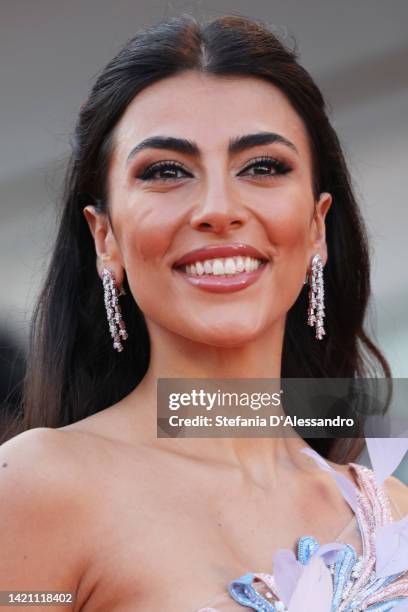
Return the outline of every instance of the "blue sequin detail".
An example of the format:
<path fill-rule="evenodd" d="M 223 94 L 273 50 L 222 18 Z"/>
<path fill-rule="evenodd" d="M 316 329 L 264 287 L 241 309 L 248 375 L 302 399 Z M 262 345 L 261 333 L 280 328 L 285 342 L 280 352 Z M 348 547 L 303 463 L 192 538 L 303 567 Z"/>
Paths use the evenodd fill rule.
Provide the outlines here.
<path fill-rule="evenodd" d="M 358 577 L 362 559 L 358 558 L 355 549 L 346 543 L 340 552 L 335 564 L 331 566 L 333 577 L 333 596 L 331 612 L 336 612 L 343 599 L 347 596 L 347 592 Z M 256 590 L 252 584 L 255 577 L 254 573 L 248 573 L 231 582 L 229 586 L 229 594 L 238 604 L 259 612 L 278 612 L 272 600 L 268 600 Z M 355 612 L 361 610 L 364 603 L 369 597 L 385 587 L 403 575 L 404 571 L 384 578 L 373 578 L 364 585 L 359 593 L 347 607 L 344 612 Z M 307 565 L 320 546 L 318 541 L 312 536 L 305 536 L 299 539 L 297 547 L 297 560 L 303 565 Z M 397 611 L 399 604 L 408 600 L 407 597 L 399 597 L 375 604 L 366 608 L 367 612 L 388 612 L 393 610 Z"/>
<path fill-rule="evenodd" d="M 319 544 L 317 540 L 312 536 L 304 536 L 299 539 L 297 547 L 297 558 L 300 563 L 304 565 L 308 563 L 312 556 L 319 548 Z"/>
<path fill-rule="evenodd" d="M 331 612 L 335 612 L 341 601 L 344 590 L 351 576 L 352 571 L 357 559 L 357 556 L 354 548 L 346 544 L 344 549 L 340 554 L 335 566 L 333 585 L 333 598 Z"/>
<path fill-rule="evenodd" d="M 394 599 L 384 603 L 378 603 L 368 607 L 366 610 L 368 612 L 388 612 L 395 609 L 398 605 L 407 599 L 408 598 L 397 598 L 399 599 Z M 398 610 L 395 611 L 398 612 Z"/>
<path fill-rule="evenodd" d="M 256 591 L 252 585 L 254 574 L 252 573 L 247 573 L 240 578 L 231 582 L 229 586 L 229 592 L 231 596 L 236 602 L 245 607 L 247 607 L 258 612 L 276 612 L 276 608 Z"/>

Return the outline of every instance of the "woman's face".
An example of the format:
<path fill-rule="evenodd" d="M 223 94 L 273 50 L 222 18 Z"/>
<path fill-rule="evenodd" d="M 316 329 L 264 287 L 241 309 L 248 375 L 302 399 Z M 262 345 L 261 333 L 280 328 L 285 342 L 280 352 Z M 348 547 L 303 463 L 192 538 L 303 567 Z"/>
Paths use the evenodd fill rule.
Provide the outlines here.
<path fill-rule="evenodd" d="M 318 251 L 326 262 L 324 219 L 331 202 L 330 194 L 322 194 L 316 203 L 312 189 L 312 160 L 304 124 L 280 90 L 267 82 L 251 77 L 225 78 L 186 72 L 163 80 L 145 89 L 131 102 L 116 128 L 108 181 L 112 230 L 105 215 L 97 217 L 89 206 L 85 213 L 95 237 L 99 272 L 106 265 L 113 270 L 120 285 L 125 271 L 132 294 L 145 315 L 148 325 L 155 325 L 192 340 L 216 346 L 233 347 L 255 339 L 274 325 L 284 326 L 286 314 L 299 295 L 313 255 Z M 175 138 L 157 147 L 140 146 L 146 139 Z M 265 134 L 260 141 L 242 136 Z"/>

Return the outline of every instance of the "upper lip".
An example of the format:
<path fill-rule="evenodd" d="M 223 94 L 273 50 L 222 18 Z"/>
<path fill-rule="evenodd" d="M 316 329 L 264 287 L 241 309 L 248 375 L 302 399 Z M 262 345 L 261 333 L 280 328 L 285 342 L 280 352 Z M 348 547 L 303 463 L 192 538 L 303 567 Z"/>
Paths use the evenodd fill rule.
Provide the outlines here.
<path fill-rule="evenodd" d="M 244 243 L 239 242 L 220 245 L 206 245 L 188 252 L 175 262 L 174 267 L 177 267 L 208 259 L 239 256 L 248 256 L 265 261 L 270 259 L 266 255 L 254 247 Z"/>

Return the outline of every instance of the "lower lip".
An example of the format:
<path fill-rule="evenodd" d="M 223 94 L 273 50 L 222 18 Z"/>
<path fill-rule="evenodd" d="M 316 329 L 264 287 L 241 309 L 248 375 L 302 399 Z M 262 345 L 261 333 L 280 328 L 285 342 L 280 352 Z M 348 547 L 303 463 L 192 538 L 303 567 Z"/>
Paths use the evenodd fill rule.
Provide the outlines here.
<path fill-rule="evenodd" d="M 214 293 L 224 293 L 240 291 L 255 283 L 259 279 L 266 267 L 267 263 L 262 263 L 257 269 L 251 272 L 244 272 L 228 276 L 216 276 L 212 275 L 192 276 L 179 269 L 175 271 L 180 274 L 185 280 L 194 286 L 203 290 Z"/>

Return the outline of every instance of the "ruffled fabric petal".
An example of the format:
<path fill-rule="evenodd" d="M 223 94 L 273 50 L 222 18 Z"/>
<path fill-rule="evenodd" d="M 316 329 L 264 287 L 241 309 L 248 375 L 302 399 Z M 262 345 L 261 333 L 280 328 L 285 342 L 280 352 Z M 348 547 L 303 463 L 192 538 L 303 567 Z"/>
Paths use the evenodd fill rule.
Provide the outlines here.
<path fill-rule="evenodd" d="M 298 583 L 289 603 L 288 612 L 330 612 L 333 594 L 333 587 L 331 575 L 322 558 L 315 555 L 308 564 L 304 567 Z"/>
<path fill-rule="evenodd" d="M 274 579 L 275 589 L 281 601 L 288 607 L 295 593 L 304 580 L 303 575 L 313 559 L 320 558 L 325 566 L 329 565 L 336 562 L 339 556 L 340 552 L 344 549 L 344 545 L 336 542 L 327 544 L 320 546 L 316 539 L 311 536 L 303 536 L 299 541 L 297 547 L 297 559 L 292 550 L 286 549 L 279 549 L 273 556 Z M 311 572 L 308 568 L 307 575 Z"/>
<path fill-rule="evenodd" d="M 354 484 L 343 474 L 337 471 L 329 465 L 327 461 L 318 453 L 314 450 L 308 447 L 303 447 L 300 452 L 304 453 L 311 457 L 320 467 L 331 474 L 335 480 L 340 491 L 354 512 L 355 514 L 357 507 L 357 496 L 358 492 Z"/>
<path fill-rule="evenodd" d="M 344 545 L 336 542 L 332 542 L 334 543 L 329 543 L 321 546 L 316 554 L 323 558 L 324 563 L 328 566 L 334 564 L 338 561 L 340 555 L 340 551 L 344 550 Z"/>
<path fill-rule="evenodd" d="M 382 577 L 403 572 L 408 570 L 408 514 L 402 519 L 377 528 L 375 532 L 376 564 L 376 573 L 377 577 Z"/>
<path fill-rule="evenodd" d="M 279 549 L 273 556 L 273 560 L 274 576 L 277 592 L 280 599 L 287 607 L 297 586 L 299 580 L 302 574 L 303 568 L 302 564 L 297 560 L 293 551 L 286 549 Z"/>
<path fill-rule="evenodd" d="M 399 437 L 397 438 L 366 438 L 367 448 L 372 468 L 378 483 L 381 484 L 397 469 L 408 450 L 408 437 Z"/>

